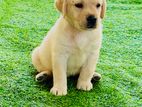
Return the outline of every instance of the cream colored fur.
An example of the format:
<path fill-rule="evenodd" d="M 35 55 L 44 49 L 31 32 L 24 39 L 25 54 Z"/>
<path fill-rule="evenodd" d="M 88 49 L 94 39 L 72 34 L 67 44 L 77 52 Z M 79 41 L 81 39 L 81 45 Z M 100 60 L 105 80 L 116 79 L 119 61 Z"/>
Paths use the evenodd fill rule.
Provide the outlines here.
<path fill-rule="evenodd" d="M 80 89 L 88 91 L 92 89 L 92 85 L 91 80 L 93 76 L 94 75 L 101 75 L 95 72 L 96 68 L 96 66 L 99 56 L 99 52 L 101 47 L 102 39 L 102 26 L 101 22 L 103 15 L 104 16 L 105 10 L 101 9 L 101 7 L 97 10 L 95 5 L 99 2 L 103 8 L 105 1 L 106 0 L 93 0 L 90 2 L 91 0 L 56 0 L 55 2 L 58 10 L 62 13 L 60 17 L 39 46 L 35 48 L 32 54 L 32 63 L 39 73 L 36 77 L 37 77 L 45 73 L 49 75 L 53 75 L 53 88 L 49 91 L 55 95 L 66 95 L 67 93 L 67 76 L 69 76 L 79 74 L 78 82 L 77 85 L 77 89 Z M 94 29 L 86 29 L 84 25 L 86 17 L 86 16 L 90 14 L 94 14 L 97 18 L 97 27 Z M 82 15 L 81 17 L 77 16 L 79 12 L 76 8 L 71 5 L 74 3 L 78 3 L 83 2 L 86 7 L 83 7 L 86 9 L 80 15 Z M 101 14 L 102 10 L 104 12 Z M 94 3 L 94 5 L 90 4 Z"/>

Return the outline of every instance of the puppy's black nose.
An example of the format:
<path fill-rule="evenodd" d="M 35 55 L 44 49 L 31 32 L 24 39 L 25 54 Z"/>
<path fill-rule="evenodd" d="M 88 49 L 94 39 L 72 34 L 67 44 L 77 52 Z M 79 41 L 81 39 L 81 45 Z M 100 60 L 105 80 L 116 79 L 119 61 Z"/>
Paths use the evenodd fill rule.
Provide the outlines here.
<path fill-rule="evenodd" d="M 96 26 L 97 17 L 96 19 L 94 15 L 91 15 L 87 17 L 87 28 L 95 28 Z"/>

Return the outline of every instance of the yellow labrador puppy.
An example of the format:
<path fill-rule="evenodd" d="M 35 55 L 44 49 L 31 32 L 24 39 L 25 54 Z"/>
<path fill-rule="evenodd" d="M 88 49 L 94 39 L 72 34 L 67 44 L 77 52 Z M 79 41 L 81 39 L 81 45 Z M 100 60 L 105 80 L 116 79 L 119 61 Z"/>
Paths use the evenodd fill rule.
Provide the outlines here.
<path fill-rule="evenodd" d="M 92 85 L 91 80 L 93 76 L 99 78 L 101 77 L 101 75 L 95 72 L 96 68 L 97 61 L 99 57 L 99 52 L 101 47 L 102 39 L 102 26 L 101 21 L 104 16 L 106 8 L 106 0 L 55 0 L 55 2 L 57 9 L 61 12 L 61 16 L 60 17 L 50 31 L 49 31 L 47 36 L 45 37 L 40 46 L 39 46 L 33 51 L 32 56 L 32 63 L 39 73 L 36 75 L 36 79 L 39 81 L 43 80 L 46 75 L 52 75 L 53 77 L 53 86 L 50 91 L 52 94 L 57 95 L 66 95 L 67 93 L 67 77 L 73 75 L 79 74 L 79 76 L 77 84 L 77 89 L 88 91 L 92 89 Z"/>

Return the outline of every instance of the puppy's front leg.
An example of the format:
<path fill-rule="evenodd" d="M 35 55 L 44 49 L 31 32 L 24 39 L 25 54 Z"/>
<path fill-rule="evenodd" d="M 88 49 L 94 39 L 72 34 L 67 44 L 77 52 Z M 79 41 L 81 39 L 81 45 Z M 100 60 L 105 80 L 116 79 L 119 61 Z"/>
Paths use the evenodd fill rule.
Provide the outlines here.
<path fill-rule="evenodd" d="M 80 73 L 78 80 L 77 87 L 77 89 L 79 89 L 87 91 L 91 90 L 93 87 L 91 81 L 92 77 L 95 76 L 100 76 L 100 74 L 96 73 L 95 73 L 97 61 L 99 56 L 99 52 L 94 52 L 96 53 L 91 53 L 87 59 L 87 60 L 83 66 Z"/>
<path fill-rule="evenodd" d="M 58 96 L 65 95 L 67 94 L 67 78 L 66 74 L 67 66 L 67 58 L 63 55 L 56 55 L 58 54 L 54 55 L 52 60 L 53 62 L 52 61 L 53 66 L 52 64 L 53 68 L 53 72 L 52 70 L 53 74 L 53 86 L 51 90 L 50 91 L 51 93 Z"/>

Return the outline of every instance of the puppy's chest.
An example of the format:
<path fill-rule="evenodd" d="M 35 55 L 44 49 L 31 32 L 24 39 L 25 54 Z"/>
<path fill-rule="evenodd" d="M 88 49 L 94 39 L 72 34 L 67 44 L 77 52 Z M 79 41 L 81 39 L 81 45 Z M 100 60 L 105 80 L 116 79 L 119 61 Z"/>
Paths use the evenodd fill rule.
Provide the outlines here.
<path fill-rule="evenodd" d="M 98 42 L 99 40 L 96 41 L 95 39 L 97 38 L 93 37 L 95 35 L 91 35 L 90 33 L 85 34 L 85 33 L 77 35 L 76 35 L 74 39 L 73 38 L 72 43 L 71 47 L 72 46 L 70 50 L 70 57 L 74 58 L 72 59 L 77 59 L 78 63 L 79 61 L 82 62 L 81 60 L 86 59 L 90 53 L 91 53 L 96 50 L 96 49 L 98 46 Z"/>
<path fill-rule="evenodd" d="M 93 44 L 93 37 L 94 39 L 93 35 L 91 35 L 87 33 L 88 34 L 79 34 L 74 37 L 73 42 L 73 48 L 76 49 L 80 50 L 81 51 L 85 51 L 89 49 L 89 47 L 90 49 Z"/>
<path fill-rule="evenodd" d="M 80 68 L 82 67 L 86 60 L 88 56 L 88 52 L 81 51 L 80 49 L 76 49 L 72 51 L 69 56 L 67 64 L 68 65 L 67 69 L 68 67 L 67 74 L 69 75 L 73 75 L 79 72 Z"/>
<path fill-rule="evenodd" d="M 73 75 L 79 72 L 80 69 L 84 64 L 90 53 L 95 49 L 92 48 L 95 48 L 95 45 L 91 39 L 92 38 L 87 37 L 87 34 L 85 38 L 83 34 L 83 36 L 81 35 L 77 36 L 76 35 L 76 39 L 75 37 L 72 45 L 72 48 L 70 49 L 70 53 L 68 61 L 68 71 L 69 75 Z"/>

